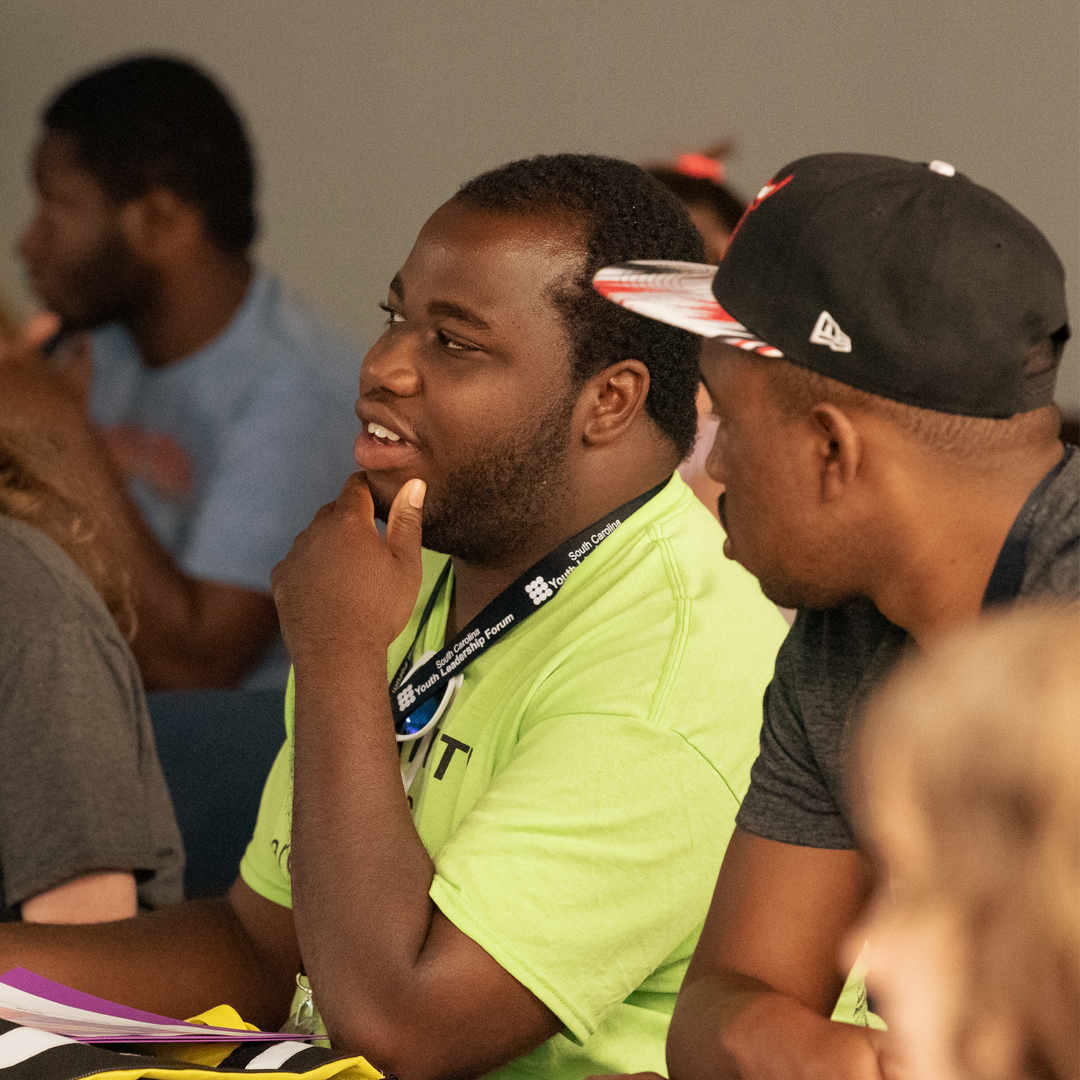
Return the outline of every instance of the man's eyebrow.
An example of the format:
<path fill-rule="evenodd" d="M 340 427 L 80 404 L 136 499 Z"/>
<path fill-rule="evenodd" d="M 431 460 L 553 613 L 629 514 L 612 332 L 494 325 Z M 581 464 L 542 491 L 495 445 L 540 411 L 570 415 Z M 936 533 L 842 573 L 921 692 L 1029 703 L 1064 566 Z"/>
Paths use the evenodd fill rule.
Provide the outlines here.
<path fill-rule="evenodd" d="M 467 308 L 449 301 L 433 301 L 429 304 L 428 312 L 431 317 L 446 317 L 455 319 L 478 330 L 489 330 L 490 326 L 488 322 L 474 312 Z"/>
<path fill-rule="evenodd" d="M 394 294 L 400 299 L 404 300 L 404 291 L 403 284 L 400 273 L 395 275 L 390 284 L 389 288 L 389 292 Z"/>

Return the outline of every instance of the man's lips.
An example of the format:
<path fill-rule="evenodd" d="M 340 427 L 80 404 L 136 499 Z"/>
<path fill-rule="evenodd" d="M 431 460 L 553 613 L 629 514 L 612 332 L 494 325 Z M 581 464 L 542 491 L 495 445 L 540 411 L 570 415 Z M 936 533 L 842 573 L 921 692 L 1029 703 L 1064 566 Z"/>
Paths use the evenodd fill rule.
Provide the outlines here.
<path fill-rule="evenodd" d="M 354 444 L 354 459 L 363 470 L 373 472 L 406 468 L 416 459 L 416 447 L 398 427 L 361 415 L 362 429 Z"/>

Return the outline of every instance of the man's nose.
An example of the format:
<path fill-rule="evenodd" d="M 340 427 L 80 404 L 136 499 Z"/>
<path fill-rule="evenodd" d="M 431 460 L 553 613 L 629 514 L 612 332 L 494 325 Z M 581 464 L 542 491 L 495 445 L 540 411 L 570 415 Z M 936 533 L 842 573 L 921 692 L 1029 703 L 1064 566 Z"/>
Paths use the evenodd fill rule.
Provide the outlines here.
<path fill-rule="evenodd" d="M 385 392 L 399 397 L 412 396 L 419 392 L 421 385 L 420 377 L 413 353 L 415 344 L 413 335 L 398 330 L 386 332 L 372 347 L 363 360 L 360 371 L 360 398 Z"/>

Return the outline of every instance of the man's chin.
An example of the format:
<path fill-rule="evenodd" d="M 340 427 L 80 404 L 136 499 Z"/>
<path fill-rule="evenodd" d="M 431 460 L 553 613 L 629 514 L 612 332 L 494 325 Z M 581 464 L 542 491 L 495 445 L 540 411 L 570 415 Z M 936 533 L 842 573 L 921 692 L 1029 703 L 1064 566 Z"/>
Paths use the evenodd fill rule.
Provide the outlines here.
<path fill-rule="evenodd" d="M 785 586 L 779 586 L 774 583 L 759 580 L 759 584 L 764 595 L 777 606 L 783 608 L 796 609 L 807 606 L 799 601 L 802 595 Z"/>
<path fill-rule="evenodd" d="M 366 478 L 374 506 L 374 514 L 375 518 L 384 522 L 388 521 L 390 509 L 401 485 L 394 486 L 380 479 L 378 475 L 361 470 Z"/>
<path fill-rule="evenodd" d="M 828 610 L 856 597 L 852 594 L 845 592 L 831 592 L 821 587 L 820 583 L 796 583 L 771 579 L 767 580 L 759 578 L 759 584 L 764 595 L 780 608 L 799 610 Z"/>

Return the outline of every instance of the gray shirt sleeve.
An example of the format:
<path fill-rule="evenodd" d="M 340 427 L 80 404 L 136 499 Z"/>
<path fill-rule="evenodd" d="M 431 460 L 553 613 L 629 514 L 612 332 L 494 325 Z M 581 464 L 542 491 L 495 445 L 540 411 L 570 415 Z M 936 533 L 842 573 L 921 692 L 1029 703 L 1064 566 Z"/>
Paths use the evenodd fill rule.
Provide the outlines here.
<path fill-rule="evenodd" d="M 815 848 L 850 849 L 858 846 L 847 816 L 844 795 L 844 763 L 851 717 L 907 647 L 908 636 L 882 616 L 869 600 L 857 600 L 827 611 L 800 612 L 778 655 L 774 676 L 766 691 L 759 754 L 752 769 L 750 787 L 736 820 L 743 829 L 768 839 Z"/>
<path fill-rule="evenodd" d="M 182 899 L 182 844 L 156 751 L 139 673 L 131 652 L 100 598 L 69 557 L 43 533 L 5 517 L 0 521 L 0 600 L 5 614 L 0 622 L 0 724 L 5 750 L 0 757 L 0 870 L 3 919 L 18 918 L 20 903 L 84 873 L 104 869 L 133 870 L 144 907 Z"/>

